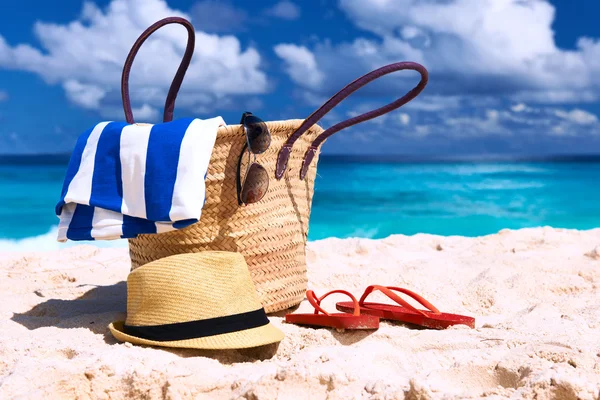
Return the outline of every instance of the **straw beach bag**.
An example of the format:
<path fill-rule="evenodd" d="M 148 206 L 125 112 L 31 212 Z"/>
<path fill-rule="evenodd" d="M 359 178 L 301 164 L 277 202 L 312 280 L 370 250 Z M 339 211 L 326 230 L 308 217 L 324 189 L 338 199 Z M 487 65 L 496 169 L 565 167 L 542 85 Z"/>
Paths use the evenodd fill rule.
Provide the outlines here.
<path fill-rule="evenodd" d="M 238 204 L 236 177 L 240 155 L 246 143 L 245 132 L 242 125 L 231 125 L 219 128 L 206 179 L 206 202 L 199 222 L 180 230 L 152 235 L 142 235 L 129 241 L 132 270 L 144 264 L 170 255 L 214 250 L 240 252 L 245 258 L 261 302 L 267 312 L 282 310 L 300 303 L 304 296 L 307 283 L 305 253 L 316 169 L 321 144 L 331 135 L 345 128 L 384 114 L 405 104 L 416 97 L 425 88 L 428 78 L 427 70 L 417 63 L 403 62 L 384 66 L 352 82 L 306 119 L 266 122 L 271 135 L 271 146 L 257 159 L 269 174 L 269 189 L 260 201 L 244 206 Z M 422 77 L 417 86 L 401 98 L 383 107 L 352 118 L 324 130 L 316 124 L 329 111 L 354 91 L 377 78 L 392 72 L 406 69 L 418 71 Z M 182 61 L 169 91 L 165 105 L 164 122 L 172 120 L 175 99 L 192 56 L 194 45 L 194 32 L 190 22 L 174 17 L 162 20 L 148 28 L 135 43 L 125 63 L 122 80 L 123 101 L 127 122 L 133 123 L 127 83 L 133 59 L 145 39 L 162 25 L 179 22 L 187 28 L 189 36 L 188 44 Z"/>

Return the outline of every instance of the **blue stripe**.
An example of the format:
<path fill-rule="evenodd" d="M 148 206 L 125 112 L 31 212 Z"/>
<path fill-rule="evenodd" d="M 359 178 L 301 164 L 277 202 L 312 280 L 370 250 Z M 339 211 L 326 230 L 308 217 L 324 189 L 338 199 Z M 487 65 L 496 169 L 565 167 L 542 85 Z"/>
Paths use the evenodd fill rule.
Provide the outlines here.
<path fill-rule="evenodd" d="M 76 208 L 66 234 L 67 238 L 71 240 L 95 240 L 91 235 L 94 207 L 80 204 L 76 204 Z"/>
<path fill-rule="evenodd" d="M 68 165 L 60 199 L 55 208 L 56 215 L 60 215 L 62 211 L 62 208 L 65 204 L 64 199 L 68 191 L 69 186 L 79 169 L 81 164 L 82 154 L 85 148 L 88 139 L 94 128 L 91 128 L 78 137 Z"/>
<path fill-rule="evenodd" d="M 177 221 L 173 223 L 173 227 L 176 229 L 181 229 L 191 225 L 199 221 L 197 220 L 199 219 L 187 219 L 183 220 Z"/>
<path fill-rule="evenodd" d="M 94 163 L 94 170 L 92 180 L 92 187 L 89 205 L 116 212 L 121 212 L 123 192 L 122 189 L 122 178 L 120 156 L 120 148 L 121 132 L 128 123 L 122 122 L 110 122 L 103 130 L 99 138 Z"/>
<path fill-rule="evenodd" d="M 150 133 L 146 160 L 145 187 L 146 216 L 148 220 L 165 222 L 170 221 L 170 213 L 174 188 L 177 175 L 177 170 L 182 140 L 193 118 L 185 118 L 166 123 L 154 125 Z"/>
<path fill-rule="evenodd" d="M 122 238 L 135 238 L 139 234 L 152 234 L 156 233 L 156 227 L 155 223 L 142 218 L 132 217 L 127 215 L 123 215 L 123 221 Z"/>

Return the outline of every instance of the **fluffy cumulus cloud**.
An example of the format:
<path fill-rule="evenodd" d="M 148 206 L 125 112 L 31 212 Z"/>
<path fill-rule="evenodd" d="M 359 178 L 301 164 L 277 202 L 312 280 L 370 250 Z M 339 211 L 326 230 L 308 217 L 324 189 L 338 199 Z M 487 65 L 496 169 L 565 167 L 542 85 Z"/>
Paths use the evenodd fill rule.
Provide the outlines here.
<path fill-rule="evenodd" d="M 556 44 L 552 27 L 556 10 L 547 0 L 338 0 L 339 7 L 356 26 L 366 33 L 348 42 L 319 41 L 308 47 L 291 44 L 278 45 L 275 49 L 291 79 L 306 92 L 304 98 L 328 97 L 358 76 L 385 64 L 400 61 L 413 61 L 424 64 L 430 72 L 429 84 L 424 93 L 386 121 L 391 128 L 390 135 L 408 134 L 415 138 L 430 138 L 436 135 L 452 138 L 472 138 L 493 135 L 507 139 L 515 132 L 531 139 L 540 135 L 596 135 L 600 133 L 598 117 L 580 106 L 600 99 L 600 39 L 581 37 L 573 50 L 560 49 Z M 418 81 L 418 75 L 411 72 L 397 72 L 362 90 L 361 102 L 369 102 L 374 95 L 381 99 L 374 107 L 407 91 Z"/>
<path fill-rule="evenodd" d="M 372 34 L 369 38 L 358 38 L 351 42 L 335 44 L 323 41 L 311 49 L 328 82 L 338 85 L 340 80 L 392 61 L 409 60 L 423 63 L 431 73 L 429 93 L 446 95 L 483 94 L 493 93 L 509 96 L 519 96 L 521 101 L 559 102 L 594 101 L 598 96 L 600 83 L 600 41 L 589 38 L 580 38 L 576 50 L 570 51 L 559 49 L 554 40 L 552 25 L 555 15 L 555 8 L 546 0 L 339 0 L 339 6 L 356 26 Z M 297 80 L 298 85 L 307 85 L 303 80 Z M 393 85 L 385 85 L 394 91 L 398 88 Z"/>
<path fill-rule="evenodd" d="M 91 3 L 85 3 L 79 19 L 63 25 L 50 23 L 36 22 L 34 32 L 40 43 L 40 48 L 27 44 L 10 44 L 0 35 L 0 67 L 27 71 L 39 75 L 48 83 L 62 85 L 68 98 L 75 104 L 84 108 L 98 110 L 107 117 L 114 118 L 123 114 L 120 108 L 120 79 L 124 61 L 132 45 L 143 30 L 161 18 L 174 15 L 190 18 L 190 16 L 169 7 L 165 0 L 113 0 L 104 10 Z M 261 58 L 254 48 L 242 48 L 238 39 L 233 36 L 219 36 L 197 31 L 195 53 L 177 101 L 177 108 L 183 107 L 193 112 L 205 111 L 216 105 L 228 104 L 234 96 L 260 94 L 267 90 L 267 79 L 261 68 Z M 156 118 L 159 114 L 158 109 L 163 106 L 166 93 L 185 49 L 187 34 L 183 27 L 171 25 L 160 29 L 145 42 L 135 60 L 132 70 L 130 83 L 132 103 L 139 113 L 138 118 Z"/>
<path fill-rule="evenodd" d="M 304 86 L 318 91 L 323 81 L 323 74 L 319 69 L 314 54 L 304 46 L 299 46 L 292 44 L 280 44 L 275 47 L 275 53 L 286 62 L 286 70 L 289 75 L 295 82 L 300 83 Z"/>

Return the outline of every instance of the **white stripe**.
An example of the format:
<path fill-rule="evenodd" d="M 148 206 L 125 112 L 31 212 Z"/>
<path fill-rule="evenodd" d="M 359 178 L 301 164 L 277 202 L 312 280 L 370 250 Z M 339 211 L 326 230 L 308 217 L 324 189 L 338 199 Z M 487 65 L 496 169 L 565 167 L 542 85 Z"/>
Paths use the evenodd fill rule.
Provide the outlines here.
<path fill-rule="evenodd" d="M 122 175 L 123 197 L 121 212 L 126 215 L 142 218 L 146 218 L 145 191 L 144 187 L 145 181 L 146 162 L 148 143 L 152 125 L 131 125 L 124 127 L 121 134 L 120 151 L 120 156 Z"/>
<path fill-rule="evenodd" d="M 195 119 L 191 122 L 187 129 L 181 144 L 177 173 L 173 194 L 172 204 L 169 216 L 172 222 L 193 218 L 199 220 L 204 203 L 206 187 L 204 177 L 208 167 L 215 142 L 218 128 L 225 123 L 221 116 L 206 120 Z"/>
<path fill-rule="evenodd" d="M 60 216 L 60 220 L 58 228 L 58 236 L 57 240 L 60 242 L 67 242 L 67 232 L 77 205 L 74 203 L 68 203 L 63 206 Z"/>
<path fill-rule="evenodd" d="M 103 130 L 109 122 L 103 122 L 96 125 L 89 136 L 82 154 L 81 163 L 77 172 L 70 184 L 66 195 L 64 201 L 68 203 L 72 202 L 80 204 L 89 205 L 92 188 L 92 180 L 94 171 L 95 155 L 99 139 Z"/>
<path fill-rule="evenodd" d="M 172 222 L 156 222 L 155 225 L 156 225 L 157 233 L 162 233 L 172 231 L 176 229 L 173 226 Z"/>
<path fill-rule="evenodd" d="M 91 235 L 94 239 L 110 240 L 113 239 L 120 239 L 122 235 L 123 215 L 120 213 L 96 207 L 93 215 Z"/>

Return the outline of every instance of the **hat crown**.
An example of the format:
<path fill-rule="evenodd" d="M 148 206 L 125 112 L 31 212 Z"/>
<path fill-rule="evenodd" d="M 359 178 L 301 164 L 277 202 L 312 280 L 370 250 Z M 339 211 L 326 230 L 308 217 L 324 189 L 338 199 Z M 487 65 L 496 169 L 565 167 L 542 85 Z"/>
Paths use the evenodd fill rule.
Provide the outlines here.
<path fill-rule="evenodd" d="M 230 252 L 209 251 L 205 252 L 175 255 L 151 262 L 130 272 L 127 282 L 127 325 L 138 326 L 150 326 L 210 319 L 254 311 L 262 308 L 245 261 L 241 254 Z"/>

